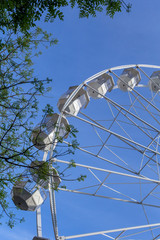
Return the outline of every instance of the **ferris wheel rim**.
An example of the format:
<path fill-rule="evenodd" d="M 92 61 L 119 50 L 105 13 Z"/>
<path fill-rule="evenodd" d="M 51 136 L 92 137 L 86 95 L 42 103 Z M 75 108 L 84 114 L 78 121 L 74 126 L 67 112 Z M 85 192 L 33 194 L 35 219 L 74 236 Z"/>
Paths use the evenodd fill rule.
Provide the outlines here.
<path fill-rule="evenodd" d="M 57 132 L 60 127 L 61 120 L 64 114 L 65 114 L 65 110 L 68 105 L 81 88 L 86 87 L 89 82 L 96 78 L 100 76 L 104 73 L 109 73 L 113 71 L 129 68 L 136 67 L 137 69 L 144 68 L 160 69 L 160 66 L 155 65 L 141 64 L 132 64 L 128 65 L 123 65 L 111 68 L 106 69 L 95 74 L 88 78 L 76 87 L 76 88 L 73 92 L 69 97 L 63 107 L 61 111 L 60 112 L 59 117 L 57 123 Z M 140 84 L 136 87 L 147 87 L 147 85 Z M 150 227 L 149 223 L 148 225 L 145 225 L 149 227 Z M 112 88 L 114 89 L 118 88 L 116 87 Z M 71 239 L 69 238 L 63 238 L 66 239 Z M 56 147 L 56 144 L 53 146 Z M 158 225 L 159 227 L 159 222 Z"/>
<path fill-rule="evenodd" d="M 64 114 L 64 112 L 69 103 L 71 102 L 74 97 L 78 92 L 80 89 L 84 87 L 88 83 L 94 79 L 100 76 L 104 73 L 109 73 L 113 71 L 124 69 L 131 68 L 136 68 L 140 69 L 141 67 L 146 68 L 160 69 L 160 66 L 158 65 L 140 64 L 130 64 L 126 65 L 122 65 L 110 68 L 108 68 L 97 73 L 88 78 L 78 85 L 76 88 L 69 97 L 63 107 L 60 113 L 59 117 L 57 121 L 57 130 L 59 129 L 61 120 Z M 145 87 L 148 85 L 143 85 L 139 84 L 136 86 L 141 87 Z M 116 84 L 113 89 L 114 89 L 118 88 Z"/>

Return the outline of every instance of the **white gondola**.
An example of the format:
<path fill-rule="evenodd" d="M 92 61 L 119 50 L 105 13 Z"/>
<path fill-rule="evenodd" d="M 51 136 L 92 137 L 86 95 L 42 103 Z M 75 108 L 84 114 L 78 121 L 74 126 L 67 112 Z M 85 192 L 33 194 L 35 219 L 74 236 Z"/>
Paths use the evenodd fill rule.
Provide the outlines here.
<path fill-rule="evenodd" d="M 55 113 L 53 114 L 48 114 L 43 121 L 34 128 L 32 132 L 31 139 L 36 148 L 40 150 L 44 150 L 45 151 L 50 150 L 51 146 L 52 142 L 53 144 L 53 139 L 55 138 L 56 130 L 56 125 L 59 115 L 60 114 Z M 58 136 L 63 138 L 67 138 L 68 134 L 69 134 L 66 129 L 69 124 L 66 118 L 64 117 L 62 117 L 60 127 L 57 134 L 58 134 Z"/>
<path fill-rule="evenodd" d="M 46 168 L 46 174 L 45 179 L 40 179 L 40 178 L 37 173 L 38 169 L 43 165 L 41 164 L 45 164 L 45 162 L 41 161 L 33 161 L 30 166 L 30 172 L 34 181 L 39 185 L 44 188 L 47 189 L 48 189 L 49 181 L 49 177 L 52 176 L 52 185 L 53 183 L 52 188 L 54 189 L 58 189 L 56 188 L 60 185 L 61 181 L 61 180 L 58 173 L 56 169 L 51 166 L 51 167 L 48 165 Z M 48 169 L 50 168 L 50 170 Z"/>
<path fill-rule="evenodd" d="M 86 108 L 89 102 L 89 96 L 87 92 L 82 88 L 75 94 L 75 95 L 68 105 L 65 109 L 65 111 L 69 113 L 69 114 L 68 114 L 64 113 L 67 115 L 72 114 L 76 116 L 79 112 L 82 107 Z M 60 112 L 63 108 L 63 107 L 73 92 L 77 87 L 78 86 L 71 86 L 66 93 L 61 96 L 59 100 L 57 105 Z"/>
<path fill-rule="evenodd" d="M 12 199 L 15 205 L 22 210 L 29 211 L 34 211 L 39 207 L 42 205 L 46 198 L 46 195 L 44 190 L 40 188 L 38 188 L 38 186 L 34 184 L 34 187 L 33 184 L 28 178 L 26 181 L 20 181 L 16 182 L 11 191 Z"/>
<path fill-rule="evenodd" d="M 125 69 L 120 76 L 117 82 L 118 87 L 123 91 L 132 91 L 133 88 L 139 83 L 141 79 L 140 74 L 137 69 L 131 68 L 127 68 L 129 69 Z"/>
<path fill-rule="evenodd" d="M 95 98 L 93 99 L 98 99 L 103 97 L 107 92 L 107 91 L 109 92 L 113 89 L 114 85 L 114 83 L 113 79 L 109 74 L 105 73 L 100 76 L 94 79 L 90 82 L 89 82 L 88 86 L 90 87 L 87 87 L 87 91 L 90 97 Z"/>
<path fill-rule="evenodd" d="M 154 72 L 153 72 L 150 78 L 149 83 L 149 88 L 154 92 L 158 92 L 160 89 L 160 71 L 156 71 Z"/>

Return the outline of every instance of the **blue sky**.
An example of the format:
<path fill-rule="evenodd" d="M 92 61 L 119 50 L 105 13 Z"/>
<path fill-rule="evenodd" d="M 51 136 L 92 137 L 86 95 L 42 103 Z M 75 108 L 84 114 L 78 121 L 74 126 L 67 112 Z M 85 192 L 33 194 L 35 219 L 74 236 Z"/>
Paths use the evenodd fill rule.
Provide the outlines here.
<path fill-rule="evenodd" d="M 107 68 L 120 65 L 134 63 L 146 63 L 159 64 L 159 58 L 158 52 L 159 44 L 159 38 L 160 30 L 158 25 L 160 16 L 158 10 L 159 2 L 154 0 L 154 6 L 152 1 L 148 0 L 146 5 L 146 1 L 139 1 L 133 2 L 132 12 L 128 14 L 125 12 L 117 14 L 113 20 L 105 16 L 105 13 L 100 13 L 96 18 L 82 19 L 78 19 L 78 12 L 76 9 L 64 8 L 65 20 L 62 22 L 58 20 L 50 24 L 41 23 L 40 26 L 52 33 L 54 37 L 58 39 L 58 44 L 51 49 L 46 50 L 40 58 L 36 59 L 36 72 L 41 78 L 48 76 L 53 79 L 53 90 L 51 94 L 53 98 L 53 102 L 57 102 L 57 100 L 64 91 L 71 85 L 78 84 L 97 72 Z"/>
<path fill-rule="evenodd" d="M 100 13 L 96 18 L 82 19 L 78 19 L 78 12 L 76 9 L 64 8 L 64 13 L 65 17 L 63 22 L 57 20 L 53 23 L 38 23 L 40 27 L 52 33 L 54 37 L 58 39 L 58 44 L 44 51 L 42 55 L 35 60 L 35 73 L 41 79 L 48 77 L 53 78 L 52 86 L 52 90 L 40 103 L 42 109 L 46 103 L 51 103 L 57 113 L 57 102 L 60 96 L 67 90 L 69 86 L 78 85 L 86 79 L 96 73 L 104 69 L 125 64 L 137 64 L 139 63 L 159 65 L 160 59 L 159 51 L 160 49 L 160 16 L 159 12 L 160 4 L 159 0 L 155 0 L 153 5 L 153 0 L 143 0 L 139 1 L 132 1 L 132 11 L 128 14 L 124 11 L 118 14 L 112 19 L 106 17 L 104 13 Z M 109 200 L 101 199 L 101 201 L 95 199 L 91 203 L 91 197 L 87 197 L 82 195 L 77 195 L 58 193 L 56 197 L 57 199 L 57 205 L 58 223 L 60 235 L 64 234 L 69 235 L 93 231 L 98 231 L 125 226 L 134 226 L 134 224 L 140 225 L 145 223 L 145 216 L 138 216 L 137 208 L 128 204 L 127 206 L 115 201 L 113 206 Z M 21 239 L 25 240 L 32 239 L 36 234 L 36 217 L 35 213 L 30 213 L 20 212 L 19 215 L 25 216 L 25 223 L 19 224 L 12 230 L 3 225 L 0 230 L 1 239 L 6 240 L 13 239 L 17 240 Z M 44 236 L 53 239 L 53 233 L 49 205 L 49 200 L 47 199 L 42 208 L 42 221 Z M 155 223 L 159 214 L 155 208 L 151 213 L 152 222 Z M 131 211 L 132 217 L 128 218 L 128 211 Z M 89 238 L 101 240 L 101 238 L 91 237 Z M 114 208 L 119 210 L 113 212 Z M 96 112 L 96 108 L 91 109 Z M 37 123 L 41 120 L 37 118 Z"/>

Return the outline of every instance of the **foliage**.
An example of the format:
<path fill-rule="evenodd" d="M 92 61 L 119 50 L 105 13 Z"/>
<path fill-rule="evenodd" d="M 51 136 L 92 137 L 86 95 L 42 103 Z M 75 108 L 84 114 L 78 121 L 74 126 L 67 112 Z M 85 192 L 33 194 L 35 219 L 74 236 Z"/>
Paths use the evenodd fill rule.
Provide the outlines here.
<path fill-rule="evenodd" d="M 38 98 L 49 90 L 48 85 L 52 81 L 49 79 L 40 80 L 34 76 L 33 65 L 33 57 L 40 55 L 39 48 L 39 44 L 42 44 L 46 46 L 56 44 L 58 40 L 50 38 L 52 37 L 38 27 L 35 30 L 26 34 L 16 32 L 10 30 L 0 42 L 0 206 L 1 208 L 0 217 L 7 214 L 8 220 L 7 224 L 12 228 L 17 220 L 15 213 L 10 210 L 10 206 L 11 190 L 14 184 L 29 177 L 30 179 L 32 174 L 36 174 L 39 180 L 38 181 L 48 180 L 49 176 L 57 177 L 57 174 L 65 179 L 65 171 L 70 168 L 76 166 L 73 160 L 66 169 L 59 171 L 55 163 L 55 171 L 51 166 L 50 159 L 43 163 L 39 161 L 39 150 L 36 149 L 32 141 L 33 126 L 33 122 L 38 113 Z M 65 130 L 67 136 L 70 132 L 71 141 L 66 148 L 62 148 L 63 139 L 56 132 L 57 150 L 54 150 L 52 158 L 69 154 L 73 154 L 78 145 L 76 138 L 77 130 L 72 125 L 68 125 Z M 53 115 L 53 108 L 48 103 L 43 111 L 44 115 L 41 123 L 43 128 L 43 120 L 48 115 Z M 80 181 L 84 181 L 84 176 L 81 176 L 74 180 Z M 20 223 L 24 219 L 19 219 Z"/>
<path fill-rule="evenodd" d="M 62 180 L 73 181 L 84 181 L 87 175 L 81 175 L 75 179 L 67 179 L 66 172 L 68 169 L 76 167 L 74 160 L 71 160 L 67 167 L 63 170 L 59 170 L 59 166 L 54 162 L 55 172 L 51 171 L 50 159 L 41 165 L 37 159 L 39 152 L 34 146 L 32 142 L 31 135 L 33 128 L 33 121 L 38 113 L 38 98 L 49 90 L 48 84 L 52 81 L 48 78 L 40 80 L 34 76 L 33 65 L 33 57 L 40 55 L 39 44 L 43 44 L 43 46 L 53 45 L 57 43 L 57 39 L 52 39 L 50 34 L 41 30 L 40 28 L 36 28 L 32 31 L 29 30 L 36 25 L 36 21 L 39 21 L 45 13 L 45 21 L 52 21 L 57 18 L 64 20 L 63 8 L 70 5 L 72 9 L 76 6 L 79 10 L 79 17 L 83 17 L 96 16 L 97 12 L 101 12 L 105 8 L 106 14 L 112 18 L 116 12 L 121 12 L 123 7 L 129 13 L 131 5 L 122 0 L 61 0 L 57 1 L 49 0 L 7 0 L 9 1 L 2 0 L 0 3 L 0 29 L 5 35 L 0 41 L 0 203 L 1 209 L 0 218 L 5 214 L 8 216 L 8 226 L 13 227 L 16 220 L 16 216 L 14 212 L 10 211 L 10 204 L 7 200 L 13 185 L 31 173 L 37 174 L 39 180 L 47 180 L 49 176 L 58 174 Z M 66 126 L 66 136 L 70 132 L 71 140 L 67 147 L 62 148 L 63 139 L 57 131 L 56 135 L 57 147 L 54 151 L 52 157 L 65 156 L 63 155 L 73 154 L 78 145 L 76 138 L 77 130 L 71 125 Z M 44 110 L 44 119 L 47 114 L 53 114 L 53 108 L 48 103 Z M 31 164 L 37 161 L 37 165 Z M 21 223 L 24 219 L 19 219 Z"/>
<path fill-rule="evenodd" d="M 4 212 L 9 218 L 8 224 L 11 228 L 14 225 L 15 215 L 9 211 L 9 204 L 7 200 L 8 193 L 11 199 L 10 190 L 15 182 L 23 177 L 23 171 L 36 157 L 36 152 L 31 140 L 31 131 L 33 127 L 32 121 L 36 116 L 38 112 L 38 97 L 44 94 L 48 90 L 47 85 L 52 81 L 49 79 L 39 80 L 33 76 L 33 57 L 39 55 L 38 46 L 40 44 L 46 45 L 50 44 L 54 44 L 58 41 L 55 39 L 51 39 L 51 36 L 44 32 L 39 28 L 37 29 L 27 34 L 27 35 L 19 33 L 15 34 L 13 31 L 9 31 L 0 41 L 0 204 L 2 211 L 0 215 L 2 217 Z"/>
<path fill-rule="evenodd" d="M 105 7 L 106 15 L 113 17 L 116 12 L 121 12 L 123 7 L 128 13 L 130 10 L 132 4 L 128 4 L 123 0 L 69 0 L 71 1 L 63 0 L 54 1 L 52 0 L 27 0 L 29 1 L 23 0 L 1 0 L 0 5 L 0 29 L 4 31 L 5 28 L 9 29 L 13 29 L 15 33 L 19 28 L 23 32 L 27 31 L 32 27 L 36 25 L 36 21 L 39 21 L 42 17 L 43 13 L 45 13 L 45 21 L 52 21 L 57 18 L 64 20 L 63 7 L 70 6 L 72 8 L 77 7 L 79 10 L 79 17 L 89 17 L 90 15 L 94 17 L 96 16 L 97 12 L 101 12 Z"/>

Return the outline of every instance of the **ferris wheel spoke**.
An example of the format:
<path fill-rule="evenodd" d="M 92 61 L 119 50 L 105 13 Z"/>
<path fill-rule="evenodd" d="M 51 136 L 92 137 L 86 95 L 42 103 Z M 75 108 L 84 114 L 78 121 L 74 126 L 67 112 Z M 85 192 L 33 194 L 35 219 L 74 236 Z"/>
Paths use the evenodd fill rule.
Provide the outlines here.
<path fill-rule="evenodd" d="M 159 162 L 158 162 L 152 158 L 155 156 L 156 156 L 156 154 L 152 154 L 154 155 L 150 158 L 149 159 L 144 165 L 138 173 L 139 175 L 141 173 L 143 169 L 147 166 L 149 169 L 150 167 L 150 170 L 156 174 L 159 180 L 160 176 L 159 171 L 159 164 L 160 166 Z M 150 160 L 151 160 L 155 163 L 156 169 L 155 171 L 153 168 L 153 166 L 152 168 L 150 163 L 149 165 Z"/>
<path fill-rule="evenodd" d="M 101 138 L 96 129 L 95 130 L 96 133 L 103 145 L 102 144 L 103 148 L 105 148 L 109 151 L 115 156 L 117 157 L 115 158 L 117 158 L 127 166 L 133 171 L 135 170 L 131 168 L 128 163 L 127 163 L 115 153 L 109 148 L 105 145 L 106 143 L 105 142 L 107 142 L 108 138 L 109 140 L 109 136 L 111 136 L 111 134 L 109 135 L 106 141 L 104 142 L 103 142 L 102 138 Z M 98 151 L 97 155 L 98 155 L 100 151 Z"/>
<path fill-rule="evenodd" d="M 137 182 L 131 182 L 133 183 L 126 181 L 128 182 L 122 182 L 118 183 L 114 182 L 108 182 L 107 185 L 139 185 L 139 183 Z M 79 191 L 91 188 L 93 188 L 97 187 L 97 188 L 102 184 L 93 184 L 95 185 L 91 185 L 84 187 L 74 189 L 78 191 Z M 141 185 L 152 184 L 151 182 L 149 183 L 143 183 L 145 182 L 142 183 L 141 181 Z M 158 199 L 160 199 L 160 198 L 159 198 L 153 194 L 151 193 L 152 196 Z"/>
<path fill-rule="evenodd" d="M 112 237 L 107 234 L 101 234 L 104 236 L 110 239 L 114 239 L 112 240 L 116 239 Z"/>
<path fill-rule="evenodd" d="M 153 102 L 154 105 L 156 103 L 154 101 L 158 94 L 158 96 L 160 96 L 159 92 L 153 93 L 153 91 L 151 91 L 152 97 L 150 101 Z M 147 109 L 149 107 L 149 103 L 146 107 Z M 154 114 L 153 112 L 152 114 Z"/>
<path fill-rule="evenodd" d="M 154 154 L 150 157 L 146 156 L 148 157 L 148 161 L 142 166 L 143 162 L 143 157 L 147 155 L 145 154 L 144 153 L 142 158 L 140 170 L 139 169 L 138 174 L 140 174 L 146 166 L 150 168 L 155 172 L 150 166 L 149 163 L 151 160 L 154 161 L 153 158 L 156 154 Z M 156 173 L 157 173 L 157 172 L 156 171 Z"/>
<path fill-rule="evenodd" d="M 119 239 L 122 234 L 126 232 L 124 231 L 126 230 L 122 231 L 116 236 L 118 237 L 115 237 L 115 240 Z"/>
<path fill-rule="evenodd" d="M 139 96 L 136 96 L 133 92 L 129 93 L 131 92 L 128 92 L 129 98 L 131 102 L 131 107 L 130 108 L 134 106 L 132 105 L 134 105 L 137 100 L 141 102 L 142 101 L 138 100 Z M 158 94 L 159 96 L 158 92 L 154 94 L 150 100 L 151 103 L 152 101 L 155 106 L 155 103 L 153 102 L 155 98 L 157 95 Z M 145 110 L 149 108 L 147 107 L 151 106 L 149 104 L 145 106 L 143 103 L 143 105 L 141 104 L 143 108 L 140 109 Z M 134 98 L 134 100 L 132 103 L 131 97 L 131 93 Z M 152 112 L 153 115 L 160 115 L 158 113 L 154 113 Z M 138 108 L 139 108 L 141 107 L 135 106 L 134 107 Z"/>
<path fill-rule="evenodd" d="M 92 188 L 99 187 L 101 185 L 99 184 L 93 184 L 95 185 L 90 185 L 86 187 L 76 188 L 77 189 L 74 189 L 78 191 L 87 189 Z"/>
<path fill-rule="evenodd" d="M 149 159 L 146 163 L 146 165 L 145 163 L 143 167 L 142 164 L 143 166 L 143 158 L 142 156 L 141 166 L 140 170 L 138 171 L 141 172 L 145 167 L 146 166 L 147 166 L 151 159 L 152 161 L 153 159 L 153 157 L 156 156 L 155 152 L 151 158 L 149 158 Z M 153 140 L 152 138 L 152 142 L 151 140 L 150 145 L 149 143 L 147 147 L 150 147 L 155 141 L 159 134 L 157 134 L 154 138 Z M 146 148 L 143 152 L 143 156 L 145 156 Z M 156 152 L 158 152 L 158 150 L 159 149 L 155 148 Z M 157 165 L 157 160 L 156 163 Z"/>
<path fill-rule="evenodd" d="M 154 109 L 159 112 L 160 112 L 160 109 L 158 108 L 148 100 L 145 98 L 147 97 L 145 97 L 136 90 L 130 86 L 129 86 L 131 89 L 133 94 L 133 91 L 135 93 L 140 97 L 151 106 L 154 108 L 152 109 Z M 116 74 L 112 71 L 110 71 L 111 73 L 119 79 L 126 84 L 123 79 Z"/>
<path fill-rule="evenodd" d="M 144 177 L 145 179 L 145 176 L 141 175 L 140 172 L 134 171 L 130 169 L 124 167 L 103 157 L 99 156 L 97 156 L 97 155 L 93 153 L 88 151 L 85 149 L 78 147 L 76 148 L 79 149 L 79 150 L 95 157 L 107 162 L 116 166 L 120 168 L 136 175 L 137 176 Z M 147 156 L 149 155 L 144 154 L 147 158 L 149 158 L 150 161 L 151 157 Z M 65 142 L 68 146 L 69 143 L 65 141 Z M 153 170 L 148 164 L 147 166 Z M 156 162 L 153 160 L 152 158 L 153 162 Z M 147 164 L 149 162 L 148 160 Z M 157 180 L 156 182 L 158 183 Z M 78 167 L 78 164 L 77 165 Z M 148 180 L 148 177 L 147 178 Z"/>
<path fill-rule="evenodd" d="M 150 161 L 151 159 L 154 163 L 155 161 L 153 158 L 154 155 L 155 157 L 156 153 L 154 153 L 152 157 L 151 157 L 144 152 L 147 152 L 148 148 L 150 152 L 150 150 L 147 146 L 145 150 L 146 151 L 143 151 L 131 144 L 124 140 L 122 141 L 124 142 L 138 152 L 142 154 L 143 154 L 143 156 L 147 157 L 149 159 L 146 163 L 145 166 L 150 166 L 148 164 Z M 133 171 L 136 171 L 137 174 L 141 173 L 135 170 Z"/>
<path fill-rule="evenodd" d="M 155 194 L 151 193 L 152 196 L 157 199 L 160 200 L 160 197 L 156 196 Z"/>
<path fill-rule="evenodd" d="M 124 235 L 126 236 L 119 237 L 119 239 L 124 239 L 129 237 L 138 235 L 139 236 L 141 234 L 151 231 L 152 228 L 152 231 L 160 228 L 158 227 L 149 227 L 151 228 L 141 231 L 139 231 L 135 233 Z M 153 240 L 153 239 L 154 238 L 150 239 Z M 155 237 L 154 239 L 156 239 Z M 125 231 L 124 230 L 124 232 L 125 232 Z"/>
<path fill-rule="evenodd" d="M 151 81 L 153 81 L 151 77 L 150 78 L 148 74 L 146 74 L 146 72 L 139 66 L 136 67 L 149 79 L 149 81 L 153 82 Z M 158 91 L 154 94 L 154 98 L 153 99 L 158 95 L 160 96 Z M 155 83 L 154 82 L 154 84 L 155 84 Z M 156 85 L 157 85 L 157 84 L 156 83 Z M 153 92 L 153 91 L 152 90 L 152 92 Z"/>
<path fill-rule="evenodd" d="M 141 100 L 137 98 L 137 101 L 141 104 L 139 105 L 143 105 L 142 106 L 151 117 L 159 124 L 160 124 L 160 122 L 156 119 L 158 118 L 155 118 L 153 114 L 152 115 L 151 111 L 149 111 L 147 107 L 140 101 Z M 134 96 L 136 95 L 132 92 L 131 94 Z M 152 103 L 152 105 L 153 105 L 153 104 Z M 155 105 L 154 104 L 154 106 L 155 106 Z M 159 110 L 159 112 L 160 112 L 160 111 Z"/>
<path fill-rule="evenodd" d="M 107 132 L 112 134 L 114 136 L 118 138 L 123 141 L 124 141 L 128 144 L 129 143 L 135 144 L 136 146 L 141 147 L 144 149 L 147 149 L 149 151 L 157 154 L 160 155 L 160 153 L 155 151 L 154 150 L 149 148 L 145 146 L 144 145 L 132 140 L 125 137 L 119 134 L 117 134 L 117 133 L 107 129 L 108 128 L 103 127 L 98 124 L 96 124 L 80 117 L 76 116 L 74 116 L 74 115 L 67 112 L 66 113 L 86 123 L 96 127 Z"/>
<path fill-rule="evenodd" d="M 132 168 L 122 159 L 110 149 L 106 146 L 104 145 L 103 141 L 99 135 L 96 130 L 94 131 L 98 134 L 97 135 L 102 142 L 104 147 L 107 149 L 113 154 L 121 161 L 126 165 L 132 170 L 134 169 Z M 144 167 L 141 167 L 141 170 L 137 173 L 140 173 L 146 165 L 150 162 L 151 158 L 150 157 L 146 164 L 145 163 Z M 149 147 L 151 145 L 150 143 Z M 142 161 L 141 164 L 142 166 Z"/>
<path fill-rule="evenodd" d="M 98 156 L 109 139 L 111 135 L 111 133 L 110 133 L 106 140 L 104 142 L 97 154 Z M 108 129 L 111 129 L 112 126 L 116 120 L 119 115 L 121 111 L 120 110 L 114 118 Z M 88 117 L 86 118 L 96 123 L 96 124 L 100 124 L 99 123 L 88 116 L 82 112 L 80 112 L 83 116 Z"/>
<path fill-rule="evenodd" d="M 102 198 L 112 200 L 119 201 L 127 203 L 132 203 L 136 204 L 141 205 L 141 203 L 137 201 L 123 199 L 121 198 L 112 197 L 104 195 L 102 195 L 91 193 L 79 191 L 70 189 L 59 188 L 57 189 L 63 191 L 67 192 L 79 194 L 89 196 L 100 198 Z M 145 203 L 144 205 L 152 207 L 157 207 L 157 205 L 154 205 Z M 160 209 L 160 206 L 159 207 Z"/>
<path fill-rule="evenodd" d="M 105 96 L 104 95 L 104 99 L 105 99 L 109 102 L 114 106 L 118 108 L 119 109 L 123 110 L 126 114 L 129 113 L 127 114 L 133 117 L 139 121 L 140 123 L 144 123 L 145 125 L 150 127 L 151 130 L 152 128 L 155 132 L 159 132 L 160 130 L 158 129 L 154 126 L 149 123 L 143 119 L 139 117 L 133 113 L 129 111 L 124 107 L 121 105 L 120 105 L 111 99 Z"/>
<path fill-rule="evenodd" d="M 132 167 L 127 164 L 129 163 L 127 163 L 120 157 L 115 153 L 107 146 L 104 147 L 109 151 L 115 156 L 122 162 L 126 165 L 133 171 L 135 171 Z"/>
<path fill-rule="evenodd" d="M 124 164 L 129 165 L 117 155 L 114 153 L 113 152 L 113 151 L 106 146 L 106 144 L 109 139 L 112 135 L 111 132 L 105 141 L 103 143 L 103 141 L 98 133 L 94 127 L 93 127 L 97 135 L 103 144 L 102 145 L 102 146 L 98 152 L 97 155 L 99 155 L 99 154 L 102 150 L 104 147 L 108 149 L 110 151 L 121 160 Z M 81 115 L 82 114 L 90 120 L 99 125 L 103 127 L 102 125 L 101 125 L 96 121 L 89 117 L 85 114 L 84 115 L 81 111 Z M 120 110 L 115 118 L 114 116 L 114 119 L 112 123 L 108 129 L 110 129 L 112 126 L 115 121 L 116 123 L 116 118 L 117 118 L 120 112 Z M 125 131 L 125 130 L 123 131 L 127 134 Z M 130 168 L 133 170 L 131 167 Z M 131 144 L 130 146 L 132 146 Z M 118 124 L 119 126 L 119 123 Z"/>
<path fill-rule="evenodd" d="M 159 233 L 153 240 L 156 240 L 160 235 Z"/>
<path fill-rule="evenodd" d="M 88 169 L 91 169 L 96 170 L 101 172 L 110 173 L 122 176 L 131 178 L 136 179 L 147 181 L 152 182 L 150 183 L 160 184 L 160 181 L 158 180 L 153 179 L 140 175 L 135 174 L 135 175 L 128 174 L 120 172 L 114 171 L 107 169 L 99 168 L 91 166 L 78 163 L 75 163 L 76 166 Z M 58 159 L 55 159 L 54 157 L 53 161 L 56 162 L 63 163 L 68 165 L 71 162 L 62 160 Z"/>
<path fill-rule="evenodd" d="M 121 146 L 109 144 L 107 144 L 108 148 L 110 147 L 120 149 L 129 150 L 134 151 L 134 149 L 132 148 L 126 147 L 128 146 L 124 147 L 126 146 Z M 80 147 L 84 149 L 85 149 L 97 147 L 101 147 L 103 145 L 97 144 L 99 145 L 92 145 L 88 146 L 90 145 L 86 146 L 88 145 L 82 146 Z M 65 142 L 63 141 L 63 143 L 67 143 Z"/>
<path fill-rule="evenodd" d="M 151 139 L 152 137 L 151 133 L 147 128 L 147 132 L 144 133 L 148 136 L 150 136 Z M 140 117 L 137 111 L 137 109 L 134 105 L 134 109 L 133 107 L 135 113 L 138 117 Z M 138 97 L 139 96 L 135 96 L 132 92 L 132 94 L 135 98 L 134 103 L 135 101 L 135 100 L 139 102 Z M 129 98 L 132 105 L 133 106 L 133 105 L 130 94 L 128 91 Z M 143 127 L 145 127 L 145 125 L 146 124 L 142 123 Z M 126 113 L 125 115 L 127 115 Z M 147 133 L 148 131 L 148 135 Z M 144 108 L 143 107 L 143 109 L 144 109 Z"/>
<path fill-rule="evenodd" d="M 143 106 L 135 105 L 135 109 L 137 112 L 137 115 L 140 117 L 139 115 L 142 115 L 142 117 L 144 113 L 145 115 L 146 111 L 145 108 Z M 160 115 L 159 113 L 151 111 L 152 110 L 149 110 L 150 112 L 154 117 L 154 118 L 158 118 Z M 150 128 L 149 130 L 153 132 L 152 128 L 151 130 Z M 138 114 L 139 110 L 140 112 L 140 114 Z M 147 114 L 148 116 L 150 115 L 148 114 Z M 146 107 L 147 109 L 147 106 Z M 152 120 L 151 121 L 152 123 Z"/>
<path fill-rule="evenodd" d="M 69 239 L 73 239 L 89 236 L 93 236 L 105 234 L 111 233 L 122 232 L 122 231 L 125 232 L 133 230 L 143 229 L 144 228 L 148 228 L 152 227 L 152 229 L 156 229 L 160 227 L 160 223 L 155 224 L 146 225 L 131 227 L 118 229 L 110 230 L 103 231 L 97 232 L 95 232 L 83 234 L 69 236 L 65 236 L 64 238 L 65 240 Z M 142 233 L 149 231 L 151 231 L 147 229 L 139 232 L 138 232 L 122 237 L 118 238 L 120 239 L 125 238 L 129 236 L 132 236 L 137 234 Z"/>
<path fill-rule="evenodd" d="M 151 160 L 155 163 L 157 162 L 152 158 L 157 154 L 155 153 L 151 156 L 153 157 L 151 157 L 144 152 L 147 152 L 148 148 L 146 146 L 146 149 L 144 151 L 137 149 L 134 145 L 130 144 L 127 142 L 123 140 L 123 142 L 124 142 L 130 146 L 134 149 L 142 154 L 144 154 L 142 155 L 148 158 L 148 160 L 144 165 L 139 171 L 133 170 L 136 171 L 138 175 L 139 173 L 140 175 L 141 171 L 146 167 L 144 166 L 147 166 L 151 168 L 149 165 L 149 163 Z M 130 169 L 134 170 L 132 168 L 130 166 Z M 160 165 L 159 162 L 158 165 Z M 141 163 L 142 165 L 142 160 Z"/>
<path fill-rule="evenodd" d="M 128 110 L 129 112 L 133 107 L 134 109 L 134 104 L 136 103 L 138 96 L 133 99 L 135 100 L 131 100 L 130 92 L 128 92 L 129 99 L 131 103 L 131 104 Z M 126 114 L 127 116 L 127 113 Z"/>
<path fill-rule="evenodd" d="M 93 156 L 98 159 L 100 159 L 113 165 L 129 172 L 135 174 L 137 174 L 137 172 L 131 170 L 116 163 L 106 158 L 99 155 L 97 155 L 83 148 L 79 147 L 77 147 L 77 149 L 83 152 Z"/>
<path fill-rule="evenodd" d="M 104 184 L 106 180 L 111 174 L 112 173 L 108 173 L 106 177 L 105 177 L 103 181 L 98 180 L 100 183 L 97 189 L 94 193 L 95 195 Z M 92 172 L 91 169 L 90 171 Z"/>
<path fill-rule="evenodd" d="M 150 224 L 147 214 L 147 213 L 143 204 L 142 203 L 142 208 L 145 216 L 148 224 Z M 153 239 L 154 237 L 154 236 L 152 228 L 150 226 L 150 230 L 152 237 Z"/>
<path fill-rule="evenodd" d="M 127 195 L 120 192 L 115 189 L 114 189 L 110 187 L 105 184 L 104 183 L 111 173 L 107 175 L 103 181 L 100 180 L 92 170 L 88 169 L 92 174 L 100 183 L 99 188 L 92 194 L 96 195 L 98 191 L 102 186 L 114 192 L 127 198 L 133 201 L 137 202 L 137 200 L 136 200 L 131 197 L 127 196 Z"/>
<path fill-rule="evenodd" d="M 131 103 L 131 108 L 130 106 L 129 111 L 130 111 L 132 107 L 135 113 L 133 113 L 137 115 L 136 116 L 140 117 L 138 113 L 136 108 L 138 108 L 134 105 L 136 101 L 140 101 L 138 100 L 139 96 L 136 96 L 132 93 L 128 92 L 129 99 Z M 131 98 L 131 93 L 134 97 L 134 102 Z M 151 135 L 149 131 L 150 130 L 146 130 L 148 131 L 148 134 L 151 138 Z M 144 128 L 145 126 L 144 122 L 143 124 L 142 122 L 143 126 Z M 127 113 L 124 115 L 127 116 Z"/>
<path fill-rule="evenodd" d="M 136 127 L 137 128 L 148 137 L 148 138 L 153 139 L 152 136 L 152 134 L 150 133 L 148 134 L 147 132 L 151 131 L 149 132 L 154 131 L 152 129 L 148 129 L 144 123 L 142 121 L 143 126 L 138 125 L 135 121 L 134 121 L 125 113 L 121 112 L 123 116 L 124 116 L 132 123 L 121 121 L 119 122 L 122 122 L 126 124 L 129 124 Z"/>
<path fill-rule="evenodd" d="M 115 120 L 117 124 L 122 130 L 126 135 L 128 137 L 129 137 L 130 140 L 133 140 L 131 136 L 127 133 L 123 127 Z M 109 107 L 111 111 L 114 118 L 115 118 L 113 111 L 111 109 L 110 104 Z M 139 149 L 140 149 L 140 148 L 139 147 Z"/>
<path fill-rule="evenodd" d="M 144 197 L 141 201 L 142 204 L 146 198 L 147 199 L 148 196 L 152 194 L 151 193 L 160 185 L 157 185 Z"/>

